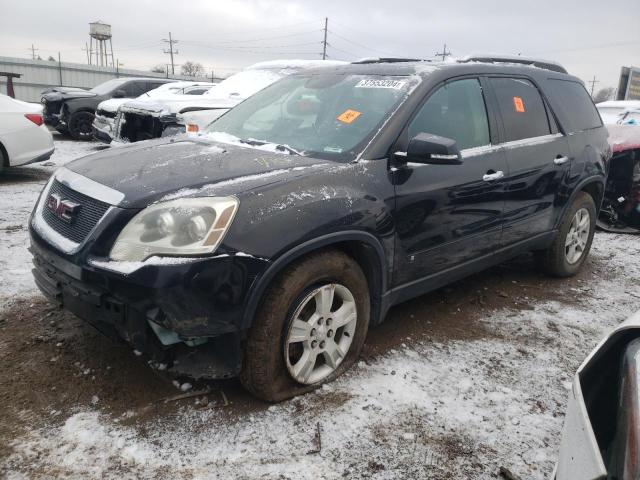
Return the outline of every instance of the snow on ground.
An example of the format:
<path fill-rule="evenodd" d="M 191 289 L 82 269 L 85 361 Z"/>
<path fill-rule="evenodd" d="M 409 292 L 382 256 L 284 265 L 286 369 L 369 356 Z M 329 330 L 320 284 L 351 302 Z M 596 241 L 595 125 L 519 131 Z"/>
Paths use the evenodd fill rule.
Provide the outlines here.
<path fill-rule="evenodd" d="M 31 273 L 31 256 L 27 250 L 28 244 L 28 218 L 40 192 L 46 183 L 48 176 L 57 168 L 72 160 L 94 152 L 101 146 L 96 143 L 65 140 L 58 134 L 54 136 L 56 149 L 49 161 L 11 169 L 0 174 L 0 197 L 3 207 L 0 211 L 0 252 L 0 283 L 3 287 L 0 296 L 0 306 L 3 302 L 3 297 L 8 298 L 14 295 L 33 291 L 35 287 Z"/>
<path fill-rule="evenodd" d="M 533 302 L 530 308 L 500 308 L 469 324 L 484 332 L 467 340 L 440 341 L 407 339 L 406 344 L 370 361 L 364 361 L 337 381 L 311 394 L 230 419 L 223 409 L 196 409 L 190 406 L 153 424 L 130 424 L 101 410 L 101 402 L 81 407 L 66 419 L 54 420 L 13 441 L 14 452 L 4 465 L 10 478 L 26 470 L 60 477 L 83 478 L 327 478 L 436 478 L 494 478 L 502 465 L 524 478 L 548 478 L 556 457 L 567 394 L 574 370 L 586 354 L 606 332 L 639 308 L 640 237 L 597 233 L 591 260 L 598 265 L 592 278 L 564 291 L 557 300 Z M 0 214 L 0 280 L 10 294 L 32 292 L 26 249 L 26 217 L 44 180 L 0 186 L 3 197 L 11 200 L 12 210 Z M 93 148 L 86 144 L 67 145 L 58 141 L 58 165 Z"/>
<path fill-rule="evenodd" d="M 118 472 L 141 478 L 494 478 L 499 466 L 505 466 L 525 478 L 547 478 L 555 462 L 567 393 L 575 366 L 604 333 L 639 308 L 636 280 L 640 274 L 640 237 L 597 234 L 593 256 L 608 265 L 606 274 L 566 292 L 566 300 L 536 303 L 531 310 L 499 309 L 479 322 L 492 336 L 465 341 L 435 342 L 411 342 L 368 364 L 363 361 L 351 372 L 317 392 L 231 420 L 218 410 L 182 409 L 178 415 L 140 429 L 120 424 L 121 418 L 113 418 L 96 408 L 83 408 L 60 424 L 45 426 L 16 441 L 16 452 L 8 464 L 35 466 L 42 471 L 53 471 L 73 477 L 98 477 Z M 319 425 L 322 449 L 318 454 L 308 453 L 316 447 L 315 436 Z"/>

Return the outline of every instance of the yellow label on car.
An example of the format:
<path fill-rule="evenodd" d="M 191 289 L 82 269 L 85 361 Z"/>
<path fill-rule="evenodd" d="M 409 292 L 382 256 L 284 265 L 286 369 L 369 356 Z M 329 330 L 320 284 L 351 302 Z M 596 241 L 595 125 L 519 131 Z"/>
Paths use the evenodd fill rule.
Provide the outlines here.
<path fill-rule="evenodd" d="M 337 120 L 344 123 L 349 124 L 350 124 L 356 120 L 362 113 L 351 109 L 348 109 L 345 111 L 337 117 Z"/>

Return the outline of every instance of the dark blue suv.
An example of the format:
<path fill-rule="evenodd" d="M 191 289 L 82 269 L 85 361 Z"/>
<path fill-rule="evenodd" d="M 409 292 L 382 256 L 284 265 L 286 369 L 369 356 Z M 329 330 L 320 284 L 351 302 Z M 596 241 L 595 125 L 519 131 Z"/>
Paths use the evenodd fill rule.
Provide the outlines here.
<path fill-rule="evenodd" d="M 391 60 L 359 63 L 307 71 L 280 80 L 238 105 L 197 135 L 154 140 L 98 153 L 72 162 L 54 174 L 37 203 L 30 224 L 35 280 L 47 296 L 107 334 L 117 336 L 176 373 L 197 378 L 220 378 L 239 375 L 246 388 L 263 399 L 275 401 L 305 392 L 337 377 L 355 362 L 370 326 L 381 322 L 391 306 L 528 251 L 534 251 L 543 269 L 556 276 L 575 275 L 587 257 L 603 195 L 609 150 L 605 128 L 583 84 L 558 65 L 521 59 L 486 58 L 444 63 Z"/>

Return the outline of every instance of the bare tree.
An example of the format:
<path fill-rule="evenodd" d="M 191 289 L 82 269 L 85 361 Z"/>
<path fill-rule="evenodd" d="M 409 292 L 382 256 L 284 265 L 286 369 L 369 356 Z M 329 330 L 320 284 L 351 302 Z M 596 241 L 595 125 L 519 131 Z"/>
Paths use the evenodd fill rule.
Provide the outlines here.
<path fill-rule="evenodd" d="M 594 95 L 593 99 L 595 103 L 597 103 L 613 99 L 613 97 L 615 90 L 613 87 L 607 87 L 601 89 Z"/>
<path fill-rule="evenodd" d="M 190 61 L 187 61 L 181 65 L 181 74 L 183 75 L 195 77 L 198 76 L 204 76 L 205 72 L 202 64 Z"/>
<path fill-rule="evenodd" d="M 166 69 L 165 65 L 161 64 L 157 64 L 150 69 L 152 72 L 159 73 L 166 73 Z"/>
<path fill-rule="evenodd" d="M 53 56 L 49 55 L 48 59 L 46 60 L 51 61 L 55 61 L 53 62 L 57 61 Z"/>

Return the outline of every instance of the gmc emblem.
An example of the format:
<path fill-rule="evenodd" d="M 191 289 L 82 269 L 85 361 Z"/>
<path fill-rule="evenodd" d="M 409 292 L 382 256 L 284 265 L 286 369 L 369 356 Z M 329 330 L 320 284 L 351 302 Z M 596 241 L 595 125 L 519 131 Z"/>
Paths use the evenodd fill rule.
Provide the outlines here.
<path fill-rule="evenodd" d="M 50 194 L 47 199 L 46 206 L 53 214 L 68 224 L 72 223 L 81 207 L 80 204 L 67 200 L 63 200 L 58 194 Z"/>

